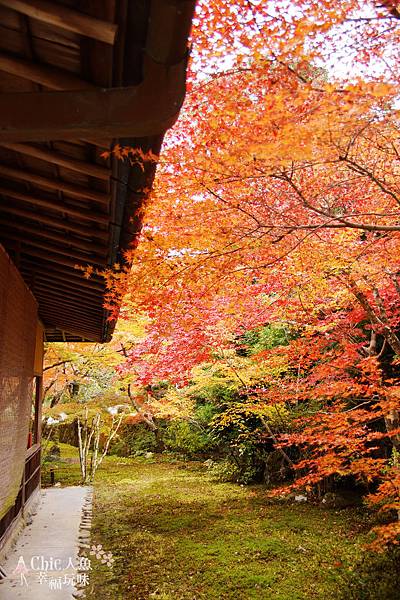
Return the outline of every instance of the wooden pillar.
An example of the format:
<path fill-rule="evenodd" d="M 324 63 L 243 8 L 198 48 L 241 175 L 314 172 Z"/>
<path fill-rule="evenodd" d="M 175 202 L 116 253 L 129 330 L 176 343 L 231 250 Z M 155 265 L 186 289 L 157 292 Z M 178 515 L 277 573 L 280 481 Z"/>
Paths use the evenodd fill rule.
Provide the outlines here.
<path fill-rule="evenodd" d="M 44 326 L 38 321 L 36 340 L 34 370 L 35 381 L 34 379 L 35 409 L 34 432 L 34 444 L 41 444 L 41 432 L 42 412 L 43 390 L 43 370 L 44 348 Z"/>
<path fill-rule="evenodd" d="M 35 376 L 35 407 L 34 432 L 34 444 L 40 444 L 41 440 L 41 434 L 42 426 L 41 428 L 42 418 L 42 412 L 43 390 L 43 376 Z"/>

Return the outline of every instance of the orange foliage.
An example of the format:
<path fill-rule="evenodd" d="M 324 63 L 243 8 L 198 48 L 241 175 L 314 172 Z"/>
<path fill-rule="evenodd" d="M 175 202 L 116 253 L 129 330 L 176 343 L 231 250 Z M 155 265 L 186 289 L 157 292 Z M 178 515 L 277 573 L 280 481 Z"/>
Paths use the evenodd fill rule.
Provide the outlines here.
<path fill-rule="evenodd" d="M 264 399 L 294 404 L 315 401 L 319 407 L 299 422 L 296 431 L 280 443 L 304 447 L 304 457 L 297 465 L 300 485 L 309 486 L 329 475 L 352 475 L 367 483 L 380 481 L 378 492 L 370 498 L 392 508 L 399 506 L 398 464 L 377 454 L 377 445 L 395 443 L 399 433 L 396 426 L 378 431 L 373 424 L 395 414 L 399 407 L 399 377 L 395 355 L 400 355 L 399 323 L 400 183 L 398 132 L 399 34 L 400 18 L 396 3 L 382 2 L 366 6 L 362 1 L 236 2 L 227 3 L 200 1 L 193 36 L 193 54 L 185 110 L 163 149 L 155 192 L 147 209 L 139 248 L 126 256 L 132 261 L 132 270 L 110 275 L 110 307 L 115 294 L 128 298 L 132 311 L 148 315 L 148 336 L 130 352 L 126 369 L 133 365 L 139 381 L 145 384 L 162 379 L 184 383 L 195 363 L 211 359 L 216 349 L 230 345 L 241 332 L 272 322 L 287 322 L 299 335 L 288 347 L 261 354 L 259 360 L 267 360 L 272 352 L 283 352 L 295 375 L 281 383 L 274 381 Z M 397 539 L 398 523 L 378 530 L 382 544 Z M 136 158 L 135 150 L 116 150 L 122 155 Z"/>

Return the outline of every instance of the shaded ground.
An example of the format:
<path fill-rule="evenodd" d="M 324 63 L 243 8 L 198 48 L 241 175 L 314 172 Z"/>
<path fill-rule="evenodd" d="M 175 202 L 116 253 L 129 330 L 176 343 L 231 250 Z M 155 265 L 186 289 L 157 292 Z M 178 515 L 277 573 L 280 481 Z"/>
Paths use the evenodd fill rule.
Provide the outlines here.
<path fill-rule="evenodd" d="M 197 463 L 152 462 L 110 457 L 98 474 L 95 489 L 92 541 L 114 554 L 115 562 L 112 569 L 95 560 L 88 593 L 88 599 L 120 600 L 125 599 L 198 600 L 227 599 L 237 600 L 268 599 L 281 600 L 334 599 L 344 584 L 343 576 L 349 573 L 359 556 L 367 527 L 360 512 L 352 510 L 326 511 L 314 506 L 268 503 L 264 488 L 221 484 L 211 481 Z M 79 464 L 57 463 L 57 479 L 70 484 L 79 479 Z"/>

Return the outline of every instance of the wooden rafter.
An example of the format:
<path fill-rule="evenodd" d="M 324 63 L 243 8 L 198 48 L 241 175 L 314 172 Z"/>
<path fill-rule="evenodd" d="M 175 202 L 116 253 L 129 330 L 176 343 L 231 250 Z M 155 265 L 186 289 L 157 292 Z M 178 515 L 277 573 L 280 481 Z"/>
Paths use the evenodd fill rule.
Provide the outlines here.
<path fill-rule="evenodd" d="M 55 90 L 72 90 L 93 89 L 96 87 L 72 73 L 63 70 L 49 65 L 39 64 L 17 57 L 0 52 L 0 71 L 8 73 L 22 78 Z"/>
<path fill-rule="evenodd" d="M 109 195 L 96 191 L 90 188 L 68 183 L 60 179 L 50 179 L 42 176 L 35 173 L 14 168 L 1 164 L 0 165 L 0 176 L 1 176 L 15 180 L 20 180 L 52 190 L 60 190 L 73 197 L 81 198 L 85 198 L 107 205 L 109 202 Z"/>
<path fill-rule="evenodd" d="M 64 246 L 65 247 L 56 247 L 41 240 L 29 238 L 22 233 L 6 230 L 1 231 L 1 238 L 15 240 L 21 242 L 24 248 L 24 252 L 31 253 L 31 247 L 48 251 L 49 257 L 53 252 L 63 256 L 74 258 L 76 265 L 76 261 L 81 261 L 83 264 L 88 263 L 95 265 L 103 266 L 107 264 L 105 259 L 96 255 L 96 256 L 87 255 L 83 253 L 77 252 Z"/>
<path fill-rule="evenodd" d="M 90 311 L 90 314 L 96 314 L 101 315 L 103 311 L 101 304 L 99 306 L 95 306 L 84 298 L 80 300 L 67 294 L 62 295 L 58 293 L 49 293 L 48 290 L 44 291 L 39 288 L 35 288 L 34 293 L 35 297 L 38 299 L 40 304 L 44 302 L 49 302 L 55 307 L 62 306 L 75 308 Z"/>
<path fill-rule="evenodd" d="M 29 250 L 29 255 L 35 257 L 40 258 L 51 263 L 62 265 L 69 268 L 73 270 L 79 265 L 83 265 L 84 266 L 92 262 L 87 260 L 72 260 L 65 256 L 60 254 L 56 251 L 48 251 L 46 252 L 35 247 L 31 247 Z"/>
<path fill-rule="evenodd" d="M 46 309 L 46 314 L 51 325 L 61 329 L 68 330 L 68 326 L 75 326 L 75 331 L 79 329 L 81 333 L 98 332 L 101 328 L 98 322 L 86 318 L 82 318 L 79 308 L 76 312 L 72 312 L 68 311 L 67 313 L 61 312 L 62 306 L 55 308 L 50 306 L 44 305 Z"/>
<path fill-rule="evenodd" d="M 44 341 L 47 342 L 57 341 L 70 342 L 79 342 L 94 341 L 89 339 L 88 339 L 83 335 L 73 334 L 54 327 L 46 327 L 44 333 Z"/>
<path fill-rule="evenodd" d="M 69 296 L 79 298 L 89 299 L 92 304 L 97 302 L 97 304 L 101 305 L 102 301 L 101 297 L 98 292 L 90 290 L 90 288 L 84 288 L 77 286 L 73 284 L 68 285 L 68 284 L 64 282 L 64 285 L 58 282 L 56 286 L 57 292 Z M 39 278 L 37 275 L 34 279 L 35 284 L 35 289 L 45 290 L 49 292 L 53 291 L 55 288 L 54 281 L 50 281 L 45 279 Z"/>
<path fill-rule="evenodd" d="M 15 215 L 27 219 L 36 223 L 44 224 L 54 228 L 72 232 L 83 236 L 87 238 L 96 240 L 101 239 L 107 241 L 109 236 L 107 231 L 92 228 L 77 224 L 76 221 L 70 221 L 63 219 L 56 219 L 40 213 L 27 210 L 6 204 L 2 203 L 0 198 L 0 216 L 2 211 L 7 215 Z M 15 221 L 11 217 L 8 221 L 8 225 L 11 227 L 15 227 Z"/>
<path fill-rule="evenodd" d="M 101 327 L 91 328 L 88 329 L 82 326 L 75 322 L 70 322 L 65 319 L 62 321 L 55 321 L 56 317 L 49 315 L 49 318 L 44 319 L 42 316 L 42 318 L 47 328 L 58 330 L 63 332 L 66 334 L 77 336 L 81 339 L 86 339 L 92 341 L 100 341 L 101 337 Z"/>
<path fill-rule="evenodd" d="M 62 287 L 57 285 L 58 295 L 62 294 L 66 297 L 70 297 L 78 300 L 82 299 L 87 302 L 90 302 L 90 306 L 97 306 L 102 307 L 102 300 L 101 296 L 97 292 L 97 296 L 90 293 L 90 289 L 77 288 L 72 285 L 68 287 L 67 285 Z M 46 284 L 43 280 L 35 278 L 34 283 L 34 291 L 36 294 L 36 290 L 43 291 L 49 294 L 54 290 L 54 282 L 53 284 L 46 282 Z"/>
<path fill-rule="evenodd" d="M 97 296 L 105 290 L 105 283 L 94 278 L 93 276 L 88 279 L 84 277 L 83 273 L 75 269 L 68 269 L 61 265 L 55 266 L 51 264 L 39 264 L 32 258 L 33 263 L 29 264 L 29 257 L 27 257 L 24 262 L 27 265 L 22 264 L 22 271 L 28 271 L 31 275 L 47 279 L 52 283 L 53 281 L 60 282 L 63 284 L 67 284 L 68 282 L 77 287 L 95 291 Z"/>
<path fill-rule="evenodd" d="M 89 37 L 108 44 L 114 44 L 115 38 L 117 31 L 117 25 L 76 11 L 56 3 L 44 0 L 0 0 L 0 4 L 37 20 L 44 22 L 81 35 Z"/>
<path fill-rule="evenodd" d="M 28 144 L 19 144 L 1 144 L 2 147 L 12 150 L 21 154 L 33 157 L 80 173 L 106 181 L 108 181 L 110 177 L 110 171 L 107 167 L 87 162 L 74 159 L 57 152 L 43 148 L 39 148 Z"/>
<path fill-rule="evenodd" d="M 108 215 L 96 211 L 72 206 L 56 199 L 52 200 L 42 198 L 34 195 L 21 192 L 0 186 L 0 196 L 2 196 L 16 199 L 33 206 L 36 206 L 47 209 L 81 219 L 105 225 L 109 225 L 109 219 Z M 103 235 L 100 230 L 97 235 Z"/>
<path fill-rule="evenodd" d="M 57 304 L 54 299 L 50 299 L 48 296 L 44 297 L 40 303 L 41 306 L 47 306 L 49 311 L 51 309 L 54 314 L 60 317 L 60 321 L 64 314 L 73 315 L 84 320 L 94 326 L 98 325 L 98 315 L 97 317 L 94 311 L 93 315 L 90 308 L 86 308 L 89 312 L 85 314 L 85 309 L 79 305 L 69 306 L 68 301 L 64 304 L 61 298 Z"/>
<path fill-rule="evenodd" d="M 46 328 L 46 337 L 46 341 L 50 342 L 53 341 L 88 342 L 86 341 L 95 342 L 100 342 L 101 338 L 98 331 L 87 334 L 81 331 L 80 333 L 74 331 L 79 328 L 66 326 L 64 330 L 60 327 L 56 327 L 49 325 Z"/>
<path fill-rule="evenodd" d="M 89 303 L 84 301 L 81 303 L 77 300 L 68 296 L 61 297 L 60 295 L 54 294 L 51 295 L 39 290 L 35 290 L 35 296 L 41 306 L 50 305 L 57 309 L 63 308 L 69 311 L 80 311 L 84 315 L 90 316 L 94 323 L 102 316 L 103 310 L 101 306 L 95 307 L 91 306 Z"/>
<path fill-rule="evenodd" d="M 68 236 L 43 228 L 39 228 L 32 226 L 20 221 L 16 223 L 2 217 L 0 212 L 0 225 L 6 226 L 6 231 L 12 227 L 24 233 L 27 233 L 50 240 L 54 241 L 67 247 L 72 246 L 75 248 L 85 250 L 102 256 L 106 256 L 108 252 L 108 248 L 106 245 L 97 243 L 93 241 L 89 241 L 74 237 Z"/>
<path fill-rule="evenodd" d="M 146 76 L 142 84 L 131 87 L 60 92 L 5 93 L 0 95 L 0 142 L 29 141 L 45 141 L 57 139 L 75 139 L 90 138 L 97 132 L 101 132 L 102 137 L 141 137 L 157 135 L 165 131 L 175 123 L 184 99 L 185 89 L 186 58 L 179 63 L 168 67 L 156 63 L 148 59 L 145 70 Z M 30 111 L 25 110 L 29 105 Z"/>

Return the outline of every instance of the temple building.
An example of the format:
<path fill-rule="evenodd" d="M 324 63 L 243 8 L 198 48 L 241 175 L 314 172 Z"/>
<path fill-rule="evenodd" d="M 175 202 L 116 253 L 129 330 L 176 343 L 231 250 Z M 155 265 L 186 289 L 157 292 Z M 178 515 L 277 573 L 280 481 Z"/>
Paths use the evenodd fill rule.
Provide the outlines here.
<path fill-rule="evenodd" d="M 135 246 L 141 227 L 141 208 L 152 185 L 156 167 L 155 160 L 122 160 L 109 150 L 118 145 L 135 149 L 140 157 L 159 155 L 165 131 L 176 121 L 184 99 L 189 37 L 195 2 L 190 0 L 0 0 L 0 445 L 0 554 L 15 535 L 38 495 L 40 484 L 40 457 L 43 351 L 43 342 L 78 341 L 108 342 L 112 335 L 113 325 L 104 306 L 105 282 L 99 272 L 125 261 L 124 251 Z M 85 278 L 83 267 L 93 271 L 91 278 Z"/>

